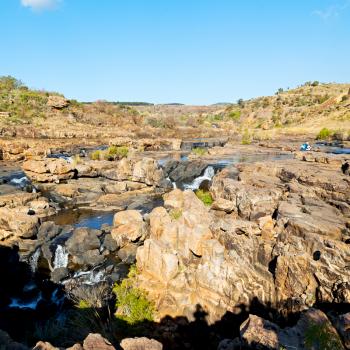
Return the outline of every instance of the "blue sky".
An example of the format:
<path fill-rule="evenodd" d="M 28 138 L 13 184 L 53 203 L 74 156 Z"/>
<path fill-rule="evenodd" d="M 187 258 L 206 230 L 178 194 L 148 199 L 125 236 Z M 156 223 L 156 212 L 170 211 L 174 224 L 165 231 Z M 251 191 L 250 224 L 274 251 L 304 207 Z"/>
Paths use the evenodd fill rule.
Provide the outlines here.
<path fill-rule="evenodd" d="M 0 0 L 0 30 L 1 34 L 0 75 L 13 75 L 31 87 L 64 93 L 67 97 L 85 101 L 101 99 L 120 101 L 146 101 L 158 103 L 177 102 L 193 104 L 206 104 L 272 94 L 280 87 L 293 87 L 309 80 L 318 80 L 324 82 L 350 82 L 350 0 Z"/>

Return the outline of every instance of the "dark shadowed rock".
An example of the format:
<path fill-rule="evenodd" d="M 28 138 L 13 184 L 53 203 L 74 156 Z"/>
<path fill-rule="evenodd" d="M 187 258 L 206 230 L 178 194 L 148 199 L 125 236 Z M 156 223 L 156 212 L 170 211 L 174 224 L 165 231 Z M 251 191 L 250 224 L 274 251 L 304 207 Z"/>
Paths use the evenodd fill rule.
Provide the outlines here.
<path fill-rule="evenodd" d="M 201 175 L 206 167 L 207 167 L 207 164 L 201 161 L 186 161 L 178 163 L 176 167 L 168 173 L 169 178 L 173 181 L 178 182 L 182 182 L 184 183 L 192 181 L 195 178 Z"/>
<path fill-rule="evenodd" d="M 90 250 L 99 249 L 100 245 L 100 241 L 98 237 L 103 233 L 99 230 L 95 230 L 86 228 L 78 228 L 73 231 L 71 236 L 66 243 L 66 247 L 69 253 L 73 255 L 83 254 Z"/>

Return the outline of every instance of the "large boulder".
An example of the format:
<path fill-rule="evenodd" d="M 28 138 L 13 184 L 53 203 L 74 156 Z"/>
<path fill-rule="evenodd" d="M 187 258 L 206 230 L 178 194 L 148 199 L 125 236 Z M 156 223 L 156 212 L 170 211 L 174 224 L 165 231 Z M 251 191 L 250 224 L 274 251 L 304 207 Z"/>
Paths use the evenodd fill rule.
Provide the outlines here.
<path fill-rule="evenodd" d="M 81 254 L 89 250 L 99 249 L 100 245 L 100 241 L 98 237 L 101 233 L 101 231 L 97 230 L 90 229 L 83 227 L 82 228 L 78 228 L 74 230 L 71 236 L 67 241 L 65 245 L 69 253 L 73 255 L 76 254 Z"/>
<path fill-rule="evenodd" d="M 3 206 L 0 210 L 0 240 L 3 240 L 13 236 L 15 237 L 28 238 L 34 237 L 37 233 L 39 226 L 40 221 L 38 217 L 34 215 L 30 215 L 29 209 L 25 207 L 20 207 L 11 209 Z"/>
<path fill-rule="evenodd" d="M 163 170 L 159 168 L 157 163 L 154 159 L 150 158 L 144 158 L 140 161 L 136 162 L 133 168 L 132 176 L 132 180 L 138 182 L 143 182 L 149 185 L 154 185 L 159 186 L 164 178 Z"/>
<path fill-rule="evenodd" d="M 255 315 L 249 315 L 249 318 L 240 326 L 241 332 L 241 337 L 244 344 L 249 346 L 255 349 L 276 349 L 280 350 L 280 345 L 278 333 L 280 332 L 280 328 L 275 324 L 259 317 Z"/>
<path fill-rule="evenodd" d="M 62 109 L 69 106 L 69 101 L 63 97 L 61 96 L 56 95 L 52 95 L 50 96 L 49 97 L 47 103 L 48 106 L 55 109 Z"/>
<path fill-rule="evenodd" d="M 127 338 L 122 340 L 120 344 L 121 348 L 124 350 L 162 350 L 163 348 L 162 344 L 154 339 L 150 339 L 145 337 L 140 337 L 142 338 Z"/>
<path fill-rule="evenodd" d="M 179 190 L 174 190 L 164 196 L 164 206 L 169 209 L 169 212 L 163 209 L 157 208 L 152 211 L 150 215 L 150 229 L 151 237 L 163 242 L 171 249 L 177 250 L 182 256 L 188 258 L 193 254 L 200 256 L 203 254 L 202 249 L 202 244 L 205 240 L 213 238 L 209 227 L 210 221 L 210 217 L 208 210 L 192 191 L 188 190 L 183 192 Z"/>
<path fill-rule="evenodd" d="M 83 349 L 86 350 L 115 350 L 115 348 L 108 340 L 104 338 L 99 334 L 95 333 L 96 334 L 90 333 L 85 339 L 83 343 Z"/>
<path fill-rule="evenodd" d="M 240 328 L 241 346 L 248 346 L 255 349 L 268 350 L 291 349 L 305 350 L 310 349 L 320 350 L 327 349 L 336 349 L 340 350 L 344 349 L 340 338 L 337 332 L 327 317 L 322 311 L 315 309 L 310 309 L 303 313 L 295 326 L 282 329 L 274 323 L 263 319 L 255 315 L 249 315 L 249 318 L 242 324 Z"/>
<path fill-rule="evenodd" d="M 180 182 L 184 183 L 191 182 L 195 178 L 201 175 L 208 164 L 199 160 L 193 160 L 195 161 L 174 162 L 170 162 L 164 165 L 165 171 L 170 179 L 175 182 Z"/>
<path fill-rule="evenodd" d="M 337 317 L 334 323 L 335 327 L 342 338 L 346 349 L 350 349 L 350 312 L 346 313 Z"/>
<path fill-rule="evenodd" d="M 125 210 L 127 211 L 122 211 L 115 214 L 113 222 L 114 227 L 111 232 L 112 237 L 117 243 L 119 247 L 122 247 L 129 243 L 134 243 L 140 240 L 144 240 L 146 232 L 146 225 L 143 220 L 143 218 L 139 211 L 135 210 Z"/>
<path fill-rule="evenodd" d="M 104 261 L 104 257 L 100 251 L 101 241 L 100 243 L 99 236 L 103 234 L 101 231 L 92 229 L 84 228 L 78 228 L 73 231 L 71 237 L 67 241 L 65 245 L 68 252 L 72 257 L 71 261 L 74 267 L 75 265 L 80 266 L 96 266 Z"/>
<path fill-rule="evenodd" d="M 74 165 L 61 158 L 56 159 L 50 158 L 45 159 L 37 160 L 29 160 L 23 163 L 22 167 L 26 174 L 32 181 L 37 182 L 56 182 L 61 180 L 65 180 L 73 178 L 75 174 Z"/>
<path fill-rule="evenodd" d="M 1 348 L 5 349 L 5 350 L 9 349 L 10 350 L 28 350 L 30 349 L 26 346 L 17 342 L 13 341 L 9 335 L 4 331 L 0 330 L 0 342 Z"/>

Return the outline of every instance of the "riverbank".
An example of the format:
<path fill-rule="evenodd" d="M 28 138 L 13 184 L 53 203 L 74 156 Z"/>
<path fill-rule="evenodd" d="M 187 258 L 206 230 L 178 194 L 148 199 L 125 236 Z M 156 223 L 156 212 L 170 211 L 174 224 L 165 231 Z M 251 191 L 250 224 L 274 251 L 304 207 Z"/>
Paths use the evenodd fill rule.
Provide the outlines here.
<path fill-rule="evenodd" d="M 350 299 L 347 265 L 349 259 L 350 179 L 345 169 L 350 160 L 346 145 L 315 145 L 314 152 L 298 152 L 300 141 L 267 142 L 245 145 L 234 143 L 227 138 L 184 140 L 151 140 L 119 138 L 107 142 L 114 150 L 121 146 L 129 152 L 111 157 L 107 144 L 75 144 L 54 149 L 50 141 L 30 143 L 27 139 L 22 148 L 8 140 L 2 152 L 6 159 L 0 165 L 0 189 L 1 217 L 0 222 L 2 269 L 9 282 L 1 290 L 1 328 L 16 340 L 33 347 L 38 340 L 50 341 L 56 346 L 67 347 L 84 340 L 89 333 L 101 333 L 116 347 L 123 338 L 130 336 L 145 336 L 156 339 L 167 348 L 233 349 L 254 344 L 275 348 L 302 345 L 307 335 L 304 331 L 315 324 L 326 325 L 337 341 L 347 344 L 346 321 Z M 154 307 L 153 320 L 138 321 L 138 325 L 123 324 L 125 332 L 107 327 L 108 322 L 122 322 L 107 312 L 118 312 L 112 286 L 125 280 L 132 265 L 138 269 L 132 286 L 146 292 Z M 49 333 L 51 326 L 40 333 L 44 324 L 50 325 L 53 319 L 59 319 L 61 329 L 69 328 L 70 314 L 77 309 L 81 317 L 81 290 L 99 293 L 103 326 L 90 325 L 74 338 L 64 339 L 58 335 Z M 110 159 L 92 159 L 94 152 L 102 150 Z M 274 330 L 272 338 L 267 340 L 266 325 Z M 194 194 L 200 189 L 205 197 Z"/>

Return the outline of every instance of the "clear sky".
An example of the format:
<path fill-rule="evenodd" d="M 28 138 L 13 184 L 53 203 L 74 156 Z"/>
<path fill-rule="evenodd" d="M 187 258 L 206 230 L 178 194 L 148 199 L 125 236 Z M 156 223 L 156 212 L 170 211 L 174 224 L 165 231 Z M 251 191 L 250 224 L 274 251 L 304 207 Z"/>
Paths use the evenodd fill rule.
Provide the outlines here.
<path fill-rule="evenodd" d="M 145 101 L 158 103 L 177 102 L 192 104 L 207 104 L 273 94 L 279 87 L 293 87 L 306 81 L 317 80 L 324 82 L 350 82 L 350 0 L 0 0 L 0 75 L 13 75 L 31 87 L 64 93 L 67 97 L 85 101 L 101 99 L 120 101 Z"/>

